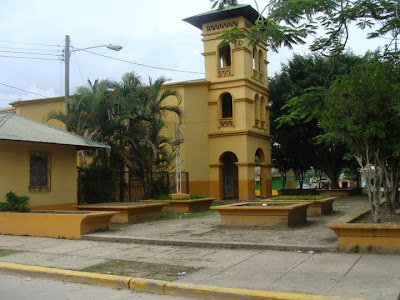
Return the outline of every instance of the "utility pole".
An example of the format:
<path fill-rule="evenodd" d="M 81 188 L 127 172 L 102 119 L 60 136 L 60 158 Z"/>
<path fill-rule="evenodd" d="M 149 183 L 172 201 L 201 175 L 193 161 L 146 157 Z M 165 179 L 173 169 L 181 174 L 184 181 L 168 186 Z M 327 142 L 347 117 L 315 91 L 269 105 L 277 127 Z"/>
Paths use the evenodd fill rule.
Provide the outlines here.
<path fill-rule="evenodd" d="M 65 66 L 65 114 L 68 115 L 69 109 L 69 72 L 70 52 L 70 36 L 68 35 L 66 35 L 65 40 L 64 58 Z"/>

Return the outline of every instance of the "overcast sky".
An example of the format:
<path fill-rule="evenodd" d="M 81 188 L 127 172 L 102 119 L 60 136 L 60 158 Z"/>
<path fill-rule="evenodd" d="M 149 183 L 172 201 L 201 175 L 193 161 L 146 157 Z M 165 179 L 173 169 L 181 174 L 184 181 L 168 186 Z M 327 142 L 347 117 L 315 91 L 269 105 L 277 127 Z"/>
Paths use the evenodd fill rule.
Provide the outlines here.
<path fill-rule="evenodd" d="M 104 79 L 119 80 L 124 73 L 134 71 L 145 81 L 163 76 L 174 81 L 204 78 L 204 63 L 202 53 L 201 31 L 181 19 L 210 10 L 211 6 L 208 0 L 187 1 L 183 0 L 117 0 L 113 1 L 93 0 L 2 0 L 0 14 L 0 108 L 8 107 L 8 102 L 64 95 L 64 62 L 60 60 L 65 41 L 65 35 L 70 35 L 71 43 L 75 49 L 107 44 L 117 44 L 124 47 L 120 52 L 115 52 L 102 47 L 90 51 L 115 58 L 167 69 L 181 70 L 198 73 L 188 73 L 154 69 L 134 64 L 114 60 L 79 51 L 72 53 L 70 61 L 70 93 L 74 93 L 76 87 L 85 84 L 87 80 Z M 279 70 L 281 63 L 285 63 L 293 54 L 293 50 L 281 49 L 278 54 L 269 51 L 268 55 L 270 75 Z M 353 34 L 350 44 L 355 53 L 362 54 L 368 49 L 376 49 L 377 41 L 365 43 L 365 33 Z M 307 53 L 307 46 L 301 46 L 294 50 L 299 53 Z M 254 1 L 243 1 L 239 3 L 254 5 Z M 32 59 L 33 56 L 52 60 Z M 18 56 L 21 58 L 10 58 L 5 56 Z M 30 53 L 39 53 L 47 55 L 34 55 Z M 260 0 L 260 4 L 268 2 Z"/>

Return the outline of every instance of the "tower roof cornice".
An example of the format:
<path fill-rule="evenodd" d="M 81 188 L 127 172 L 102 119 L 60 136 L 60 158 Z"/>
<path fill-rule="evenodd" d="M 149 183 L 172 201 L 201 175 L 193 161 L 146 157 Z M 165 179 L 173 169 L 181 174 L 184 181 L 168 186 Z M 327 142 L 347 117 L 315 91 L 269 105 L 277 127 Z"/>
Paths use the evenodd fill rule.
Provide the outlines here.
<path fill-rule="evenodd" d="M 250 5 L 241 4 L 234 6 L 228 6 L 221 10 L 215 9 L 217 10 L 212 10 L 207 12 L 183 19 L 186 22 L 202 30 L 202 25 L 206 23 L 214 22 L 222 20 L 240 17 L 242 16 L 252 23 L 256 23 L 255 22 L 259 16 L 259 13 Z"/>

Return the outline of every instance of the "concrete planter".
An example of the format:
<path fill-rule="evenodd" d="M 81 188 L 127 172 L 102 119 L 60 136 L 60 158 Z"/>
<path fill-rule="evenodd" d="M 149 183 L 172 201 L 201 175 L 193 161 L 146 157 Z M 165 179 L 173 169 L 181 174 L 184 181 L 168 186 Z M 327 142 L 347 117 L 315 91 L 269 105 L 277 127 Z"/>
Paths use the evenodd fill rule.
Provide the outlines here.
<path fill-rule="evenodd" d="M 200 198 L 202 199 L 186 200 L 143 200 L 143 202 L 148 203 L 165 203 L 166 205 L 163 209 L 164 212 L 173 213 L 183 213 L 198 212 L 210 210 L 210 207 L 215 198 Z"/>
<path fill-rule="evenodd" d="M 79 239 L 81 235 L 92 231 L 109 229 L 109 222 L 115 213 L 113 212 L 105 212 L 101 213 L 91 212 L 61 211 L 34 211 L 25 213 L 11 212 L 0 212 L 0 234 L 23 235 L 48 237 L 74 239 Z"/>
<path fill-rule="evenodd" d="M 219 211 L 221 218 L 221 225 L 232 226 L 251 226 L 274 227 L 294 227 L 306 223 L 307 219 L 306 211 L 310 203 L 305 201 L 301 203 L 256 203 L 252 202 L 238 203 L 227 205 L 217 206 L 210 208 Z"/>
<path fill-rule="evenodd" d="M 319 189 L 317 190 L 319 194 L 319 195 L 326 196 L 351 196 L 360 194 L 360 193 L 362 189 L 360 188 L 343 188 L 341 189 Z"/>
<path fill-rule="evenodd" d="M 272 200 L 274 199 L 261 200 L 261 202 L 272 203 L 297 203 L 310 202 L 310 204 L 307 209 L 307 216 L 311 216 L 310 217 L 323 215 L 330 214 L 333 212 L 333 204 L 337 197 L 331 197 L 326 199 L 316 200 Z"/>
<path fill-rule="evenodd" d="M 113 203 L 102 203 L 96 204 L 78 205 L 76 206 L 77 210 L 100 211 L 106 212 L 107 211 L 113 211 L 117 214 L 111 218 L 110 223 L 135 223 L 143 221 L 152 220 L 160 217 L 163 207 L 167 205 L 167 203 L 153 203 L 131 202 L 115 202 Z"/>
<path fill-rule="evenodd" d="M 370 205 L 361 209 L 357 210 L 342 217 L 325 225 L 325 227 L 333 230 L 338 238 L 339 251 L 381 252 L 379 253 L 400 253 L 400 223 L 378 223 L 352 223 L 370 212 Z"/>

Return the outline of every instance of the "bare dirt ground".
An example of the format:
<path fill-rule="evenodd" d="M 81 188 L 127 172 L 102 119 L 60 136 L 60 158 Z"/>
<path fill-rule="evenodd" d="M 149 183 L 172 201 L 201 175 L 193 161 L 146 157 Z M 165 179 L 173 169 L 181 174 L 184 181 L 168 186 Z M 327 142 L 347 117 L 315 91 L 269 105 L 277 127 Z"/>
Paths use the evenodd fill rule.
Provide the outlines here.
<path fill-rule="evenodd" d="M 312 251 L 312 246 L 330 246 L 335 247 L 337 244 L 337 238 L 333 231 L 324 227 L 324 224 L 342 216 L 352 210 L 369 204 L 368 197 L 360 195 L 361 196 L 342 197 L 337 199 L 334 203 L 334 214 L 317 217 L 309 217 L 307 223 L 303 226 L 292 228 L 283 228 L 275 229 L 256 227 L 247 228 L 245 227 L 228 227 L 220 225 L 220 217 L 217 211 L 213 211 L 205 216 L 196 218 L 186 219 L 158 220 L 147 222 L 116 227 L 103 233 L 107 235 L 124 236 L 139 238 L 141 237 L 146 238 L 174 240 L 210 241 L 217 242 L 234 242 L 251 243 L 275 245 L 309 246 Z"/>

